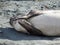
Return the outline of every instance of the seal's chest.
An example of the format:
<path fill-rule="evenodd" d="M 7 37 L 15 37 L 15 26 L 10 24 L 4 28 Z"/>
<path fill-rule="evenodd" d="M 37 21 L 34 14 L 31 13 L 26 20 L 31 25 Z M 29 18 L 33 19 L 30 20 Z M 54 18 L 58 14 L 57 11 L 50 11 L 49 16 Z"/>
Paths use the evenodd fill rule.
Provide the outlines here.
<path fill-rule="evenodd" d="M 50 14 L 48 13 L 41 15 L 35 17 L 30 19 L 30 21 L 35 27 L 39 29 L 46 35 L 60 35 L 60 13 L 54 13 L 50 12 Z"/>

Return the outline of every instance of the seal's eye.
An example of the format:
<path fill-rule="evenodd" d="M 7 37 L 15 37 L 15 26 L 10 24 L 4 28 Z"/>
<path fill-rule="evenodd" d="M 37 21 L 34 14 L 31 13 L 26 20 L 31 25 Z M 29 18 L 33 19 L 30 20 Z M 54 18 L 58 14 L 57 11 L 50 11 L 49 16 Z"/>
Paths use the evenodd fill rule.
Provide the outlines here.
<path fill-rule="evenodd" d="M 12 18 L 11 16 L 10 20 L 12 21 L 16 21 L 16 18 Z"/>

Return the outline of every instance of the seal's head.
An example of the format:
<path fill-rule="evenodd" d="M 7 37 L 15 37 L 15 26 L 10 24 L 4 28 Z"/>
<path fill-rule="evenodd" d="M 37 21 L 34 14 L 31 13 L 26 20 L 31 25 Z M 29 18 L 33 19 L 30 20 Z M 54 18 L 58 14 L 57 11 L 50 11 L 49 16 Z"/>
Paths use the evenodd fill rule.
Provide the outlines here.
<path fill-rule="evenodd" d="M 36 31 L 35 30 L 38 30 L 32 26 L 32 24 L 26 20 L 30 19 L 30 18 L 37 16 L 40 14 L 39 12 L 32 10 L 27 15 L 23 16 L 21 15 L 14 16 L 10 18 L 10 22 L 9 22 L 10 24 L 13 28 L 16 29 L 17 31 L 29 34 L 32 32 L 33 33 L 34 32 L 36 34 Z M 35 31 L 35 32 L 34 31 Z M 39 31 L 38 31 L 39 32 Z M 30 32 L 30 33 L 29 33 Z M 37 34 L 38 34 L 38 33 Z M 40 34 L 40 33 L 39 34 Z"/>
<path fill-rule="evenodd" d="M 12 16 L 14 17 L 11 17 L 9 22 L 12 27 L 16 30 L 20 32 L 27 33 L 28 33 L 25 28 L 24 28 L 17 22 L 19 21 L 16 16 Z"/>

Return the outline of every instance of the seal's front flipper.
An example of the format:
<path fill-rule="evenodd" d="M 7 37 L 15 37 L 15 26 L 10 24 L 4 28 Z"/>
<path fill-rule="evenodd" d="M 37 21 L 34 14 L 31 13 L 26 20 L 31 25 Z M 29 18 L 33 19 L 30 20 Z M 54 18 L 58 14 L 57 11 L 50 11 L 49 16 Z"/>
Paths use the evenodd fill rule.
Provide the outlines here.
<path fill-rule="evenodd" d="M 25 28 L 31 35 L 37 35 L 41 36 L 42 34 L 42 32 L 33 26 L 31 25 L 33 24 L 31 24 L 27 21 L 23 19 L 20 19 L 18 22 L 21 26 Z"/>
<path fill-rule="evenodd" d="M 34 10 L 32 10 L 26 15 L 28 19 L 39 15 L 44 14 L 40 11 Z"/>

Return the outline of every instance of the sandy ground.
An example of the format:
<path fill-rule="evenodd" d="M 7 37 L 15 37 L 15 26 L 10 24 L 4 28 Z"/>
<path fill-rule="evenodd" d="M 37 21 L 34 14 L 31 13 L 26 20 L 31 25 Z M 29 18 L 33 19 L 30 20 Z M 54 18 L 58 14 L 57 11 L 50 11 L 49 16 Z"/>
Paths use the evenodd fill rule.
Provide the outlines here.
<path fill-rule="evenodd" d="M 15 31 L 15 29 L 14 29 L 9 25 L 8 21 L 9 22 L 10 17 L 13 15 L 20 15 L 20 13 L 25 13 L 25 14 L 28 13 L 29 11 L 33 9 L 34 10 L 34 9 L 38 9 L 38 10 L 51 10 L 52 9 L 54 10 L 58 9 L 59 10 L 60 9 L 60 3 L 59 3 L 60 1 L 52 0 L 52 1 L 32 2 L 32 1 L 29 2 L 29 1 L 26 2 L 26 1 L 6 1 L 6 2 L 0 2 L 1 4 L 0 4 L 0 45 L 60 45 L 60 37 L 42 37 L 42 36 L 33 36 L 33 35 L 26 35 L 26 34 L 23 34 L 16 31 Z M 46 6 L 48 6 L 46 7 Z M 47 8 L 48 7 L 48 8 Z"/>

